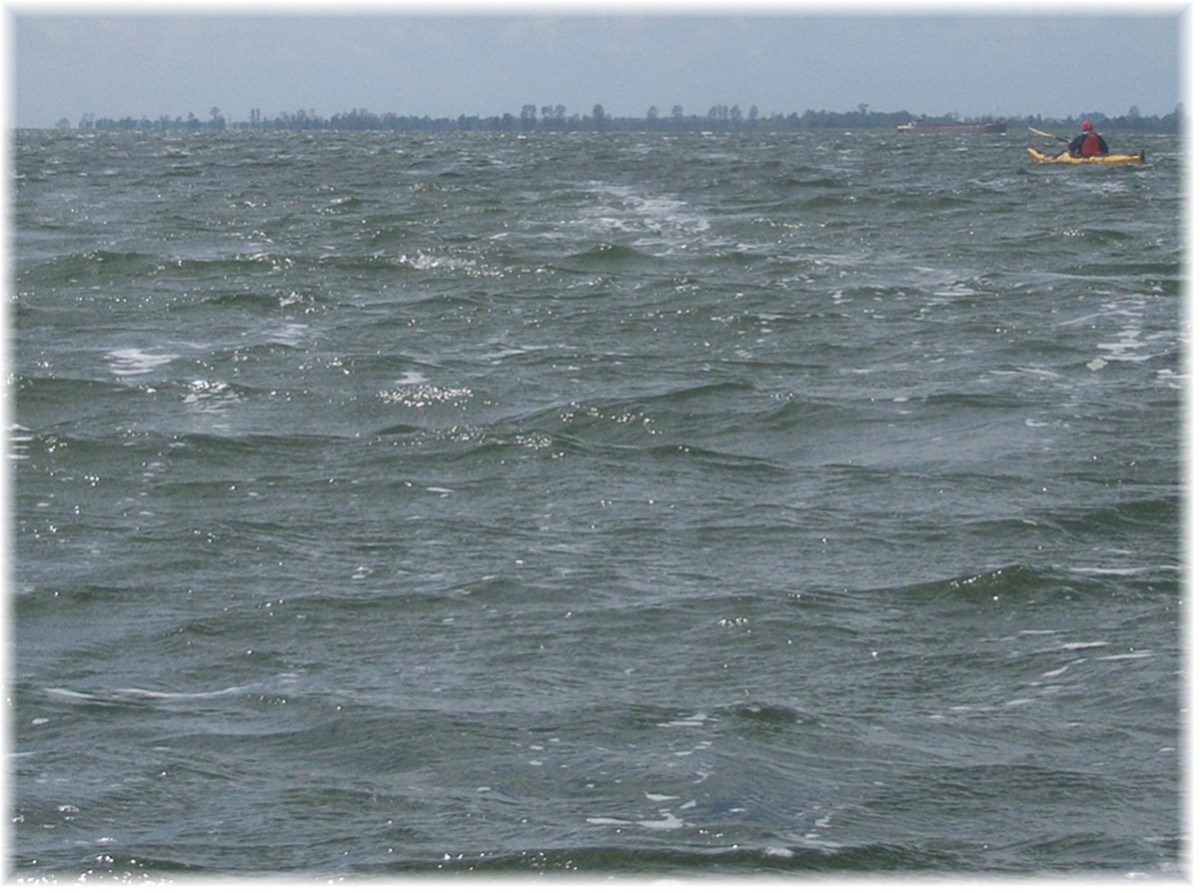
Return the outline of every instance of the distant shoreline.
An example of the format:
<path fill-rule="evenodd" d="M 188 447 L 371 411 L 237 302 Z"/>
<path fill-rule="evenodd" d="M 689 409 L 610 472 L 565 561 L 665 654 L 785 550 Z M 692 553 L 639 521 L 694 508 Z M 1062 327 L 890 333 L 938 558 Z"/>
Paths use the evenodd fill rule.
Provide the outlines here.
<path fill-rule="evenodd" d="M 563 106 L 524 106 L 519 114 L 505 113 L 491 116 L 461 115 L 455 118 L 374 113 L 357 109 L 323 118 L 313 110 L 301 110 L 268 117 L 253 109 L 247 121 L 231 122 L 215 107 L 204 121 L 195 115 L 111 118 L 85 114 L 75 123 L 63 117 L 55 127 L 10 128 L 14 130 L 55 130 L 152 132 L 205 131 L 323 131 L 444 132 L 664 132 L 782 132 L 819 129 L 891 129 L 913 122 L 944 124 L 999 122 L 1015 129 L 1028 126 L 1074 133 L 1085 116 L 1100 129 L 1125 132 L 1180 133 L 1184 126 L 1182 106 L 1165 116 L 1141 116 L 1134 107 L 1126 115 L 1112 117 L 1098 111 L 1071 118 L 1047 118 L 1040 115 L 960 118 L 956 115 L 930 116 L 899 112 L 868 111 L 865 106 L 850 112 L 812 111 L 761 116 L 753 105 L 745 113 L 736 105 L 713 106 L 706 115 L 686 114 L 678 104 L 663 115 L 653 105 L 644 117 L 616 117 L 607 115 L 601 105 L 596 105 L 590 115 L 568 114 Z"/>

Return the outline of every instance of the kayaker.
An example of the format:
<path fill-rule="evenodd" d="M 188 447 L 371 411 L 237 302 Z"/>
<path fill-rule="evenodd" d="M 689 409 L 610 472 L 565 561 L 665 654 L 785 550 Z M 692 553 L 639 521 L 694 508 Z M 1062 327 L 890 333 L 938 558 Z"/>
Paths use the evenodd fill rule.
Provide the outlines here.
<path fill-rule="evenodd" d="M 1077 157 L 1081 156 L 1086 157 L 1108 154 L 1109 150 L 1107 143 L 1101 135 L 1095 131 L 1091 121 L 1086 119 L 1081 122 L 1081 133 L 1074 138 L 1068 145 L 1066 151 L 1071 155 Z"/>

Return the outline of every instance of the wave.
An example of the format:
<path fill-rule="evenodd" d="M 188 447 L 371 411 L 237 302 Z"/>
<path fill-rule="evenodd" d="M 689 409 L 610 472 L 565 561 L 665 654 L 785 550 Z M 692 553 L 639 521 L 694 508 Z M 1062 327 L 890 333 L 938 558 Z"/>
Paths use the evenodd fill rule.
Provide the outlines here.
<path fill-rule="evenodd" d="M 1158 528 L 1168 533 L 1173 531 L 1175 535 L 1162 543 L 1165 550 L 1182 549 L 1183 505 L 1179 496 L 1147 497 L 1119 499 L 1109 504 L 1089 508 L 1059 509 L 1038 516 L 1038 523 L 1070 533 L 1092 536 L 1126 533 L 1139 528 Z"/>
<path fill-rule="evenodd" d="M 1111 598 L 1117 586 L 1127 599 L 1143 588 L 1152 599 L 1161 600 L 1166 592 L 1181 583 L 1182 565 L 1168 563 L 1143 565 L 1114 564 L 1109 566 L 1043 565 L 1010 564 L 952 576 L 857 591 L 856 596 L 890 604 L 905 602 L 916 604 L 944 603 L 965 606 L 1012 601 L 1018 604 L 1030 604 L 1046 598 L 1075 601 Z"/>
<path fill-rule="evenodd" d="M 256 312 L 274 312 L 284 308 L 299 306 L 303 308 L 322 304 L 325 300 L 317 293 L 301 289 L 274 289 L 259 291 L 241 290 L 221 291 L 205 296 L 201 301 L 202 305 L 215 308 L 250 310 Z"/>
<path fill-rule="evenodd" d="M 648 839 L 649 828 L 638 839 L 619 844 L 569 847 L 533 843 L 512 849 L 396 846 L 382 847 L 383 855 L 314 857 L 320 849 L 272 846 L 273 858 L 262 858 L 262 846 L 196 846 L 192 857 L 161 858 L 127 845 L 103 848 L 90 864 L 17 873 L 27 879 L 160 881 L 201 876 L 211 882 L 261 880 L 288 881 L 357 878 L 366 882 L 396 877 L 489 880 L 525 879 L 595 881 L 722 882 L 756 879 L 760 881 L 809 878 L 878 885 L 884 880 L 965 883 L 981 877 L 1029 879 L 1027 864 L 1043 865 L 1042 871 L 1076 871 L 1079 864 L 1093 865 L 1086 878 L 1094 882 L 1106 876 L 1126 877 L 1128 866 L 1159 860 L 1164 868 L 1143 877 L 1180 881 L 1184 874 L 1173 866 L 1184 854 L 1184 839 L 1149 840 L 1139 845 L 1103 832 L 1056 835 L 1029 839 L 1001 848 L 981 863 L 968 843 L 947 836 L 907 843 L 873 842 L 847 844 L 783 841 L 740 843 L 736 846 L 688 843 L 666 844 Z M 601 823 L 595 830 L 630 837 L 630 828 L 618 823 L 606 829 Z M 419 837 L 416 829 L 394 826 L 393 837 Z"/>
<path fill-rule="evenodd" d="M 156 690 L 133 687 L 116 689 L 102 694 L 87 693 L 64 688 L 52 687 L 45 690 L 46 697 L 55 702 L 79 706 L 183 704 L 215 700 L 241 696 L 251 690 L 251 686 L 231 686 L 218 690 L 187 692 Z"/>
<path fill-rule="evenodd" d="M 682 844 L 676 847 L 627 840 L 622 846 L 579 848 L 538 847 L 505 854 L 471 853 L 433 854 L 424 859 L 400 859 L 386 864 L 360 866 L 360 871 L 368 876 L 427 870 L 451 876 L 465 871 L 480 877 L 535 873 L 541 875 L 567 873 L 623 878 L 654 876 L 699 879 L 731 878 L 740 875 L 766 876 L 800 874 L 836 875 L 844 879 L 860 874 L 952 872 L 964 870 L 969 865 L 951 850 L 939 853 L 934 847 L 875 844 L 841 846 L 791 843 L 710 847 Z"/>
<path fill-rule="evenodd" d="M 639 268 L 647 264 L 659 262 L 655 257 L 630 246 L 605 242 L 585 250 L 569 254 L 557 261 L 556 265 L 565 272 L 598 272 Z"/>
<path fill-rule="evenodd" d="M 804 176 L 798 174 L 787 174 L 773 178 L 769 183 L 777 189 L 817 190 L 825 189 L 844 192 L 848 186 L 848 181 L 826 175 L 818 174 Z"/>
<path fill-rule="evenodd" d="M 729 425 L 729 401 L 754 389 L 737 382 L 721 382 L 658 391 L 630 397 L 570 403 L 538 408 L 507 417 L 492 425 L 492 431 L 502 436 L 506 433 L 536 432 L 580 446 L 641 446 L 653 451 L 702 450 L 709 448 L 691 439 L 709 434 L 713 422 Z"/>
<path fill-rule="evenodd" d="M 20 271 L 22 284 L 68 286 L 79 280 L 121 285 L 155 277 L 171 277 L 209 285 L 208 294 L 201 289 L 197 305 L 214 307 L 268 304 L 286 306 L 299 301 L 318 304 L 327 302 L 318 286 L 276 287 L 268 291 L 239 289 L 239 281 L 249 283 L 272 274 L 293 276 L 302 270 L 308 279 L 323 280 L 341 274 L 390 277 L 400 273 L 474 274 L 481 277 L 493 276 L 476 257 L 451 253 L 399 255 L 388 252 L 363 253 L 340 250 L 334 253 L 301 253 L 276 250 L 245 250 L 240 247 L 224 251 L 220 245 L 211 245 L 204 256 L 184 256 L 136 251 L 90 250 L 47 260 Z M 620 249 L 609 255 L 604 247 L 579 256 L 584 260 L 622 260 Z M 637 251 L 626 257 L 637 257 Z"/>
<path fill-rule="evenodd" d="M 40 411 L 57 403 L 91 405 L 95 402 L 110 399 L 115 395 L 138 392 L 142 390 L 139 386 L 118 380 L 85 378 L 73 376 L 54 376 L 14 375 L 12 383 L 17 402 L 18 413 L 35 408 Z"/>
<path fill-rule="evenodd" d="M 68 284 L 76 280 L 109 282 L 165 271 L 168 259 L 158 255 L 135 251 L 121 251 L 93 249 L 81 252 L 57 257 L 20 272 L 21 281 L 42 284 Z"/>
<path fill-rule="evenodd" d="M 821 879 L 878 885 L 886 878 L 906 882 L 964 882 L 985 877 L 1029 878 L 1027 865 L 1035 864 L 1045 871 L 1077 872 L 1080 864 L 1092 865 L 1087 880 L 1128 876 L 1128 866 L 1159 861 L 1160 871 L 1139 876 L 1179 882 L 1185 876 L 1177 866 L 1186 845 L 1181 837 L 1146 841 L 1139 845 L 1103 832 L 1057 835 L 1026 840 L 1000 849 L 982 862 L 972 851 L 979 846 L 945 836 L 908 843 L 876 842 L 844 844 L 787 841 L 714 845 L 681 843 L 672 845 L 645 839 L 654 829 L 631 841 L 628 827 L 596 828 L 626 837 L 621 844 L 566 847 L 543 842 L 505 849 L 500 847 L 405 846 L 398 841 L 422 836 L 418 829 L 389 820 L 391 845 L 379 844 L 380 855 L 321 854 L 328 849 L 303 840 L 290 847 L 277 841 L 187 845 L 182 841 L 171 859 L 129 844 L 103 846 L 85 862 L 56 867 L 43 857 L 37 870 L 17 869 L 15 877 L 30 880 L 158 882 L 203 877 L 208 883 L 325 881 L 435 878 L 514 881 L 531 878 L 582 881 L 716 882 Z M 12 857 L 23 865 L 30 856 L 17 849 Z M 351 802 L 363 792 L 345 791 Z"/>
<path fill-rule="evenodd" d="M 17 872 L 71 876 L 247 871 L 382 877 L 412 872 L 815 875 L 1155 866 L 1177 855 L 1180 621 L 1184 598 L 1178 444 L 1179 274 L 1174 163 L 1133 176 L 1026 177 L 1008 145 L 897 150 L 890 165 L 844 135 L 799 132 L 734 139 L 620 134 L 539 138 L 255 135 L 174 141 L 192 156 L 163 159 L 161 139 L 49 140 L 66 166 L 27 148 L 18 199 L 14 471 L 15 776 Z M 1098 232 L 1066 231 L 1038 207 L 1066 207 L 1083 182 L 1126 181 Z M 164 175 L 170 163 L 205 169 L 205 177 Z M 87 830 L 105 822 L 123 830 L 117 842 Z"/>

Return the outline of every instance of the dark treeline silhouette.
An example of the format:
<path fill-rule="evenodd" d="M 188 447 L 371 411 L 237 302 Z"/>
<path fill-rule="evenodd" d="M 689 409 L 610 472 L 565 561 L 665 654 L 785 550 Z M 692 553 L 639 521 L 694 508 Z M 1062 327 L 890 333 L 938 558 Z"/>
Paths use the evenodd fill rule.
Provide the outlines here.
<path fill-rule="evenodd" d="M 1177 133 L 1183 125 L 1183 106 L 1164 116 L 1142 116 L 1135 105 L 1124 115 L 1111 117 L 1097 110 L 1072 118 L 1047 118 L 1042 116 L 979 118 L 962 119 L 955 115 L 933 116 L 915 115 L 907 111 L 889 112 L 872 111 L 863 103 L 853 112 L 810 111 L 762 116 L 754 105 L 744 112 L 738 105 L 715 105 L 704 115 L 688 114 L 677 104 L 665 115 L 652 105 L 644 117 L 617 117 L 608 115 L 600 103 L 594 106 L 590 115 L 569 114 L 563 105 L 537 107 L 527 103 L 517 115 L 461 116 L 455 118 L 377 114 L 361 108 L 321 118 L 314 109 L 283 112 L 272 118 L 254 108 L 246 121 L 231 123 L 214 107 L 205 121 L 190 113 L 186 117 L 98 118 L 88 113 L 79 120 L 78 129 L 112 131 L 207 131 L 314 130 L 420 132 L 472 131 L 511 132 L 753 132 L 774 132 L 813 129 L 893 128 L 914 120 L 938 123 L 949 123 L 993 120 L 1006 122 L 1011 127 L 1035 126 L 1041 129 L 1075 131 L 1083 118 L 1090 118 L 1100 130 Z M 70 120 L 61 119 L 60 129 L 71 129 Z"/>

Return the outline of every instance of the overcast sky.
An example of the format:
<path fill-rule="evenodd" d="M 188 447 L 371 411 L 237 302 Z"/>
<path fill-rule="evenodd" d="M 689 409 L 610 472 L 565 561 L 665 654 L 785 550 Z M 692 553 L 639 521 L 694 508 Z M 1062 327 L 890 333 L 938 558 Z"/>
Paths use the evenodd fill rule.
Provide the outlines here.
<path fill-rule="evenodd" d="M 848 111 L 863 103 L 873 110 L 923 114 L 1072 116 L 1092 112 L 1123 116 L 1134 105 L 1144 115 L 1164 115 L 1188 99 L 1182 81 L 1187 54 L 1185 4 L 1125 3 L 1142 14 L 1124 15 L 1115 4 L 1058 4 L 1052 14 L 1032 14 L 1045 5 L 857 6 L 812 6 L 801 2 L 768 4 L 747 15 L 745 6 L 664 4 L 638 14 L 628 5 L 493 4 L 432 14 L 427 6 L 372 4 L 357 13 L 328 12 L 327 7 L 259 0 L 254 14 L 231 2 L 181 7 L 77 5 L 60 9 L 34 0 L 9 0 L 13 123 L 19 127 L 51 127 L 64 118 L 75 124 L 85 112 L 100 117 L 208 116 L 215 106 L 232 122 L 248 120 L 252 108 L 269 117 L 304 109 L 325 117 L 355 109 L 437 117 L 520 113 L 522 105 L 565 106 L 568 114 L 588 115 L 600 103 L 609 115 L 643 117 L 652 104 L 665 117 L 677 103 L 688 114 L 706 114 L 713 105 L 757 106 L 760 116 L 817 110 Z"/>

